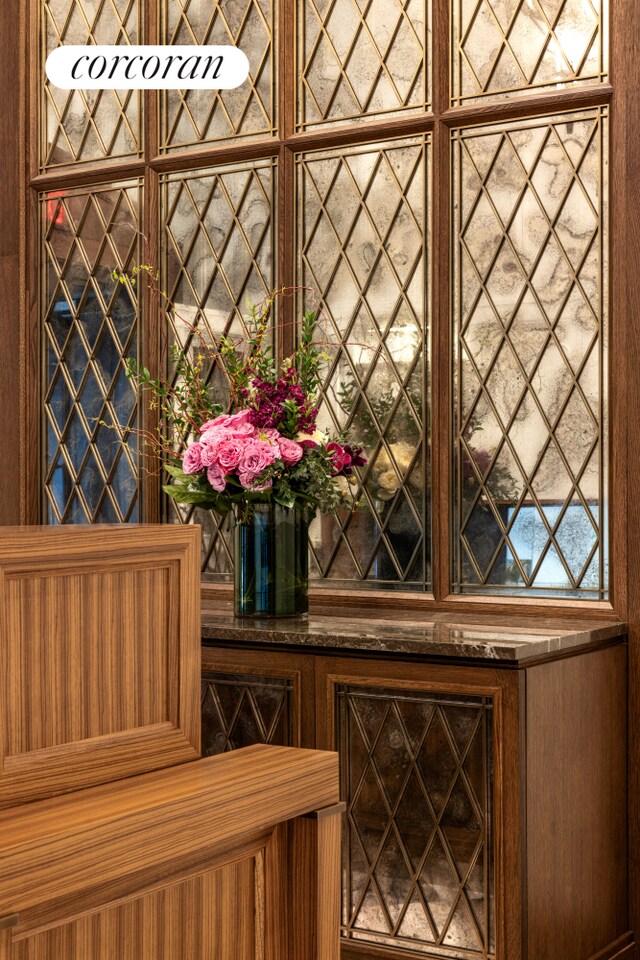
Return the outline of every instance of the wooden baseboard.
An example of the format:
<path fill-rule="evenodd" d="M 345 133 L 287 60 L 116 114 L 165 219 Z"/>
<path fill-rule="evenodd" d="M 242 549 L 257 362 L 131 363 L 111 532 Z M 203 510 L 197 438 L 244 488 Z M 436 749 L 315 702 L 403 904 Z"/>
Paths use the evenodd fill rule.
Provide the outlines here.
<path fill-rule="evenodd" d="M 629 931 L 608 945 L 601 951 L 589 958 L 589 960 L 636 960 L 637 956 L 635 939 L 632 932 Z"/>

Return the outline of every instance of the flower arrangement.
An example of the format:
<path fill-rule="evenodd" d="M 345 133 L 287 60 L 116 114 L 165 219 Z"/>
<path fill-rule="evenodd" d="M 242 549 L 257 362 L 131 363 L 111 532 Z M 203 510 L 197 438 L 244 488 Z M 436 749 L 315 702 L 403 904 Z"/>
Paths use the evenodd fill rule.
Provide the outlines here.
<path fill-rule="evenodd" d="M 182 350 L 172 349 L 175 387 L 166 380 L 152 378 L 148 370 L 128 360 L 128 375 L 153 394 L 153 402 L 159 406 L 161 417 L 160 436 L 151 441 L 166 461 L 164 468 L 173 481 L 162 489 L 178 503 L 196 504 L 225 514 L 235 507 L 240 523 L 249 520 L 256 503 L 273 502 L 288 509 L 303 505 L 311 511 L 331 512 L 348 499 L 347 492 L 354 481 L 353 469 L 366 463 L 360 447 L 351 445 L 343 435 L 328 436 L 317 429 L 318 406 L 321 384 L 321 369 L 326 357 L 315 340 L 318 311 L 304 310 L 298 346 L 291 355 L 278 364 L 274 356 L 269 335 L 269 322 L 274 299 L 290 293 L 285 287 L 249 309 L 246 325 L 248 334 L 244 342 L 224 337 L 209 345 L 202 338 L 193 360 Z M 211 398 L 203 373 L 214 362 L 224 370 L 229 388 L 229 401 L 226 407 Z"/>

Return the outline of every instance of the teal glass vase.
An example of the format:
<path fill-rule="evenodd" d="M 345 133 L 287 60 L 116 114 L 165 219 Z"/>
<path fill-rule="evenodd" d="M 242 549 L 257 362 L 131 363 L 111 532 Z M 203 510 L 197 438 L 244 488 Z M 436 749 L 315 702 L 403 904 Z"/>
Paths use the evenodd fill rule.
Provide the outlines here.
<path fill-rule="evenodd" d="M 251 505 L 249 515 L 245 516 L 242 508 L 235 513 L 234 546 L 234 612 L 237 617 L 284 617 L 303 616 L 308 613 L 308 528 L 314 512 L 307 507 L 296 506 L 290 509 L 271 502 L 256 502 Z"/>

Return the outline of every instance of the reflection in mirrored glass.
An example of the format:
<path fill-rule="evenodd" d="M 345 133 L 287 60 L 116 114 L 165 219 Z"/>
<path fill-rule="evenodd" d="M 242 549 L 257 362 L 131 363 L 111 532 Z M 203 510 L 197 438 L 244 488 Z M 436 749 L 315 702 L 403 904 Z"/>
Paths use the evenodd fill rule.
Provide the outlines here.
<path fill-rule="evenodd" d="M 45 395 L 44 404 L 47 420 L 45 459 L 46 510 L 48 523 L 132 522 L 139 518 L 139 476 L 137 435 L 138 399 L 135 385 L 126 378 L 124 359 L 138 356 L 138 295 L 135 287 L 112 278 L 112 270 L 129 271 L 140 261 L 141 250 L 138 223 L 142 197 L 142 187 L 137 182 L 117 184 L 88 193 L 80 190 L 49 193 L 41 197 L 41 238 L 45 266 L 42 295 L 43 331 L 46 358 Z"/>
<path fill-rule="evenodd" d="M 452 98 L 454 103 L 469 102 L 487 97 L 502 98 L 581 84 L 603 82 L 607 73 L 607 0 L 451 0 L 455 44 Z"/>
<path fill-rule="evenodd" d="M 586 112 L 455 133 L 455 329 L 456 513 L 455 582 L 459 590 L 518 593 L 534 590 L 550 595 L 602 598 L 607 596 L 606 513 L 606 344 L 607 288 L 606 227 L 607 165 L 606 108 Z"/>
<path fill-rule="evenodd" d="M 172 306 L 166 311 L 168 335 L 173 342 L 193 356 L 203 344 L 209 349 L 222 335 L 239 340 L 247 335 L 243 321 L 248 302 L 257 304 L 275 288 L 274 259 L 274 216 L 276 178 L 274 162 L 266 160 L 178 174 L 163 178 L 161 186 L 161 210 L 164 239 L 163 287 Z M 203 546 L 203 571 L 206 579 L 229 579 L 233 568 L 230 522 L 211 512 L 169 501 L 167 511 L 170 520 L 187 523 L 195 519 L 202 526 Z M 224 403 L 228 401 L 228 387 L 219 365 L 211 361 L 203 372 L 213 397 Z"/>
<path fill-rule="evenodd" d="M 138 154 L 141 148 L 140 124 L 141 100 L 138 91 L 63 90 L 44 79 L 43 92 L 44 123 L 40 155 L 41 166 L 46 167 L 81 162 L 120 158 Z M 42 4 L 44 57 L 59 45 L 113 45 L 138 43 L 140 10 L 137 0 L 110 0 L 106 3 L 99 0 L 45 0 Z"/>
<path fill-rule="evenodd" d="M 427 589 L 430 575 L 429 494 L 426 439 L 426 356 L 428 280 L 427 250 L 429 139 L 414 138 L 336 152 L 302 154 L 298 161 L 299 204 L 298 213 L 298 282 L 310 288 L 307 300 L 320 308 L 321 339 L 330 359 L 319 418 L 320 427 L 333 434 L 344 430 L 363 448 L 368 461 L 353 490 L 358 502 L 357 509 L 319 518 L 311 528 L 312 564 L 316 577 L 334 582 L 340 580 L 380 587 L 381 583 L 412 589 Z"/>
<path fill-rule="evenodd" d="M 298 124 L 302 127 L 311 127 L 324 123 L 340 123 L 346 120 L 357 121 L 368 116 L 388 116 L 422 109 L 430 104 L 430 70 L 431 0 L 370 0 L 365 4 L 352 0 L 298 0 Z"/>
<path fill-rule="evenodd" d="M 162 7 L 161 43 L 176 45 L 231 45 L 239 47 L 249 58 L 250 70 L 248 80 L 238 88 L 216 92 L 209 90 L 166 91 L 161 94 L 161 147 L 165 150 L 174 150 L 201 143 L 210 143 L 222 140 L 272 135 L 276 123 L 275 80 L 272 42 L 276 12 L 271 0 L 222 0 L 218 4 L 206 0 L 193 0 L 187 3 L 164 0 Z"/>

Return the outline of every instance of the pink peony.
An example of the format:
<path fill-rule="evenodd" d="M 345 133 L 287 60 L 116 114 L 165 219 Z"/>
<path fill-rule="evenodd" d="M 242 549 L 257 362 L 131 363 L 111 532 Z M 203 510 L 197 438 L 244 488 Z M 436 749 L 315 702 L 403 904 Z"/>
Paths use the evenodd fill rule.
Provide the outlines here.
<path fill-rule="evenodd" d="M 182 465 L 183 472 L 186 474 L 192 474 L 203 470 L 202 455 L 202 444 L 196 440 L 187 448 L 183 456 Z"/>
<path fill-rule="evenodd" d="M 352 461 L 352 457 L 341 445 L 336 442 L 329 442 L 326 448 L 327 452 L 332 454 L 333 466 L 336 473 L 338 473 L 346 467 L 350 466 Z"/>
<path fill-rule="evenodd" d="M 224 491 L 226 485 L 225 472 L 216 464 L 215 464 L 208 467 L 207 472 L 207 479 L 212 488 L 216 491 L 220 493 Z"/>
<path fill-rule="evenodd" d="M 281 458 L 286 466 L 292 466 L 300 460 L 304 451 L 302 446 L 297 442 L 287 438 L 282 437 L 278 440 L 278 444 Z"/>
<path fill-rule="evenodd" d="M 232 436 L 218 443 L 216 449 L 217 461 L 222 469 L 227 473 L 236 469 L 242 457 L 245 446 L 241 439 Z"/>

